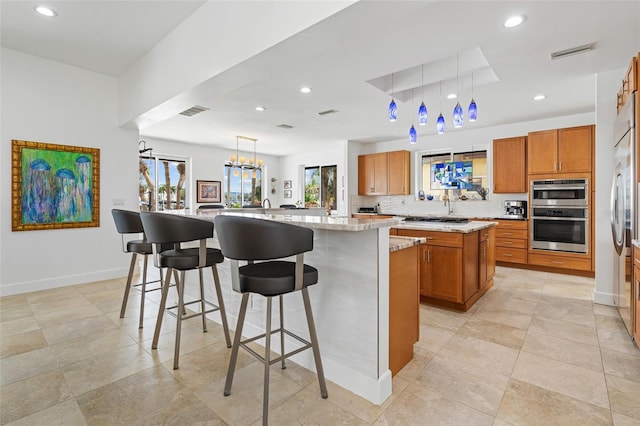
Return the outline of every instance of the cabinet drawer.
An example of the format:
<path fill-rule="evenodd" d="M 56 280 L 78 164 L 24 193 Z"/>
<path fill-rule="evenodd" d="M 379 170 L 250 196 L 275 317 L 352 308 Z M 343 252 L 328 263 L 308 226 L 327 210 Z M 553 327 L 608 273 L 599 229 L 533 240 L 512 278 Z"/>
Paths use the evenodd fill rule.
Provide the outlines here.
<path fill-rule="evenodd" d="M 398 236 L 409 236 L 426 238 L 426 244 L 433 245 L 453 247 L 463 248 L 463 233 L 451 232 L 425 231 L 405 229 L 398 229 Z"/>
<path fill-rule="evenodd" d="M 503 247 L 496 247 L 496 261 L 508 262 L 515 263 L 527 263 L 527 251 L 524 249 L 511 248 Z"/>
<path fill-rule="evenodd" d="M 527 234 L 527 230 L 521 229 L 503 229 L 499 227 L 496 230 L 496 238 L 500 238 L 517 239 L 527 240 L 528 236 Z"/>
<path fill-rule="evenodd" d="M 562 257 L 558 256 L 534 253 L 529 253 L 529 263 L 535 265 L 545 266 L 558 268 L 582 270 L 587 271 L 591 271 L 591 259 L 585 258 Z"/>
<path fill-rule="evenodd" d="M 635 266 L 640 268 L 640 248 L 639 248 L 635 246 L 633 248 L 634 264 Z"/>
<path fill-rule="evenodd" d="M 498 224 L 497 228 L 500 230 L 501 229 L 522 229 L 526 230 L 528 228 L 526 220 L 497 220 Z"/>
<path fill-rule="evenodd" d="M 527 247 L 527 240 L 525 239 L 500 238 L 499 238 L 496 238 L 496 246 L 500 247 L 513 248 L 526 249 Z"/>

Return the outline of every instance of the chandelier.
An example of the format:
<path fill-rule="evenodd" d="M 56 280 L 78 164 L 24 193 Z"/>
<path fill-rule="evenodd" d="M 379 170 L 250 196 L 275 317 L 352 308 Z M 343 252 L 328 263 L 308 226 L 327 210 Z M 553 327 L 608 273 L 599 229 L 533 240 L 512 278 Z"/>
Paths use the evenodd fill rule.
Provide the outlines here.
<path fill-rule="evenodd" d="M 263 164 L 263 159 L 256 159 L 256 145 L 257 139 L 240 135 L 236 135 L 236 152 L 230 156 L 230 161 L 227 162 L 228 165 L 239 168 L 233 171 L 233 176 L 239 176 L 240 172 L 238 169 L 242 170 L 242 177 L 247 179 L 248 175 L 247 170 L 251 171 L 251 175 L 254 179 L 257 175 L 257 170 L 260 170 Z M 251 141 L 253 142 L 253 157 L 245 158 L 244 156 L 240 156 L 239 151 L 239 140 L 241 139 Z"/>

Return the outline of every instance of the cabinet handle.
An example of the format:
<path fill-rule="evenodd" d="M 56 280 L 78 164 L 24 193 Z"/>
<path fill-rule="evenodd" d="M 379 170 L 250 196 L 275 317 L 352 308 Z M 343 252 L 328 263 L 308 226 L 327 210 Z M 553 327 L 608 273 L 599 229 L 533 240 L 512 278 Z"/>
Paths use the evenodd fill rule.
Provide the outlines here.
<path fill-rule="evenodd" d="M 552 261 L 552 263 L 556 264 L 560 264 L 561 265 L 565 263 L 562 261 L 554 261 L 556 260 Z"/>
<path fill-rule="evenodd" d="M 431 254 L 430 250 L 427 250 L 427 262 L 430 263 L 431 263 Z"/>
<path fill-rule="evenodd" d="M 426 254 L 427 250 L 425 250 L 424 249 L 422 258 L 423 262 L 426 262 Z"/>
<path fill-rule="evenodd" d="M 559 171 L 562 171 L 562 163 L 561 162 L 557 163 L 559 164 Z"/>
<path fill-rule="evenodd" d="M 502 243 L 505 245 L 512 245 L 513 243 L 509 241 L 506 241 Z"/>
<path fill-rule="evenodd" d="M 514 234 L 510 233 L 512 232 L 503 232 L 503 235 L 509 235 L 509 236 Z"/>
<path fill-rule="evenodd" d="M 508 253 L 504 253 L 503 256 L 508 257 L 512 257 L 513 255 Z"/>
<path fill-rule="evenodd" d="M 637 285 L 637 289 L 636 293 L 637 297 L 637 301 L 639 301 L 640 303 L 640 280 L 636 280 Z M 637 313 L 637 315 L 640 315 L 640 313 Z"/>

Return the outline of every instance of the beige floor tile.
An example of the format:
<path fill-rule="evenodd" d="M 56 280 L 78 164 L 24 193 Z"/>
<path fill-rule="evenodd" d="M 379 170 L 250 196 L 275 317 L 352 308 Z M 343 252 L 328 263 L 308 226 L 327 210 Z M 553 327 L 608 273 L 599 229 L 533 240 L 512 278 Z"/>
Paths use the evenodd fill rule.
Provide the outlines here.
<path fill-rule="evenodd" d="M 470 316 L 469 314 L 455 312 L 427 305 L 422 305 L 420 311 L 420 323 L 425 325 L 438 327 L 455 332 L 461 327 Z"/>
<path fill-rule="evenodd" d="M 188 326 L 183 326 L 181 331 L 180 346 L 180 357 L 181 357 L 197 349 L 222 341 L 224 338 L 221 332 L 211 328 L 207 333 L 200 328 Z M 174 359 L 175 342 L 176 332 L 172 331 L 161 335 L 159 339 L 157 349 L 152 349 L 152 338 L 141 343 L 142 347 L 156 359 L 162 362 Z"/>
<path fill-rule="evenodd" d="M 79 396 L 77 400 L 88 424 L 115 425 L 172 424 L 193 424 L 210 425 L 223 424 L 216 415 L 194 396 L 192 392 L 185 388 L 165 369 L 161 366 L 155 366 Z"/>
<path fill-rule="evenodd" d="M 402 368 L 393 379 L 395 384 L 396 377 L 411 382 L 413 382 L 419 374 L 436 354 L 435 353 L 422 348 L 418 345 L 414 345 L 413 359 Z"/>
<path fill-rule="evenodd" d="M 139 328 L 139 322 L 134 322 L 122 325 L 120 329 L 128 335 L 135 341 L 140 343 L 153 338 L 157 317 L 143 319 L 143 328 Z M 174 318 L 169 318 L 171 319 L 163 322 L 160 334 L 162 336 L 168 333 L 176 332 L 176 323 Z"/>
<path fill-rule="evenodd" d="M 27 296 L 27 299 L 33 311 L 42 314 L 61 310 L 65 310 L 70 307 L 74 307 L 86 305 L 90 305 L 92 303 L 77 291 L 74 287 L 66 287 L 50 294 L 47 292 L 38 292 L 36 297 Z"/>
<path fill-rule="evenodd" d="M 83 426 L 87 424 L 77 403 L 74 399 L 70 399 L 61 403 L 37 412 L 28 416 L 19 419 L 9 424 L 9 426 L 30 426 L 37 425 L 58 426 Z"/>
<path fill-rule="evenodd" d="M 0 385 L 4 386 L 8 384 L 13 383 L 54 370 L 58 368 L 58 364 L 49 347 L 30 351 L 2 359 L 0 363 Z"/>
<path fill-rule="evenodd" d="M 121 300 L 116 303 L 115 301 L 109 302 L 113 305 L 109 308 L 101 307 L 101 313 L 104 309 L 106 314 L 117 326 L 121 327 L 130 324 L 139 324 L 140 308 L 139 300 L 132 303 L 128 303 L 125 312 L 124 318 L 120 318 Z M 145 301 L 144 319 L 156 319 L 158 314 L 159 305 L 153 302 L 146 303 Z M 165 314 L 164 320 L 172 321 L 175 322 L 175 318 Z"/>
<path fill-rule="evenodd" d="M 452 359 L 457 361 L 462 364 L 487 370 L 509 377 L 512 371 L 518 356 L 519 351 L 515 349 L 506 347 L 501 345 L 472 337 L 466 336 L 461 336 L 456 333 L 439 352 L 438 356 Z"/>
<path fill-rule="evenodd" d="M 526 331 L 521 329 L 498 323 L 492 321 L 488 321 L 477 317 L 471 317 L 457 333 L 458 335 L 472 337 L 481 339 L 515 349 L 520 349 L 524 341 Z"/>
<path fill-rule="evenodd" d="M 611 410 L 640 421 L 640 383 L 609 375 L 607 375 L 606 378 L 611 406 Z"/>
<path fill-rule="evenodd" d="M 511 377 L 585 402 L 605 408 L 610 408 L 604 374 L 599 372 L 576 366 L 541 356 L 521 351 L 513 373 Z"/>
<path fill-rule="evenodd" d="M 422 387 L 437 393 L 450 400 L 459 402 L 490 415 L 494 416 L 497 411 L 509 378 L 505 376 L 464 362 L 457 359 L 452 359 L 443 354 L 437 354 L 416 379 L 416 383 Z"/>
<path fill-rule="evenodd" d="M 511 311 L 506 308 L 494 308 L 493 309 L 485 308 L 476 312 L 472 318 L 479 319 L 504 325 L 523 330 L 527 330 L 532 318 L 532 314 Z"/>
<path fill-rule="evenodd" d="M 58 371 L 52 371 L 1 387 L 2 398 L 0 398 L 0 423 L 5 424 L 45 409 L 56 405 L 72 397 L 71 392 L 66 383 L 62 374 Z"/>
<path fill-rule="evenodd" d="M 57 325 L 49 327 L 43 328 L 42 332 L 50 345 L 58 344 L 66 341 L 78 339 L 115 329 L 117 328 L 110 319 L 103 315 L 99 315 Z"/>
<path fill-rule="evenodd" d="M 502 281 L 497 285 L 500 289 L 504 289 L 526 293 L 528 293 L 534 296 L 538 297 L 542 294 L 542 289 L 544 286 L 544 282 L 541 281 L 537 282 L 526 281 L 522 281 L 511 279 L 507 279 Z"/>
<path fill-rule="evenodd" d="M 603 348 L 615 351 L 622 352 L 634 355 L 639 353 L 639 349 L 633 343 L 630 336 L 620 318 L 604 316 L 596 316 L 596 321 L 599 344 Z"/>
<path fill-rule="evenodd" d="M 545 285 L 542 292 L 542 295 L 563 298 L 583 300 L 588 301 L 592 301 L 593 299 L 594 286 L 589 284 L 584 284 L 568 281 L 548 280 Z"/>
<path fill-rule="evenodd" d="M 44 336 L 40 330 L 37 330 L 24 333 L 6 336 L 0 334 L 0 358 L 4 358 L 8 357 L 43 348 L 48 345 Z"/>
<path fill-rule="evenodd" d="M 130 345 L 86 360 L 64 366 L 61 370 L 73 394 L 77 396 L 139 372 L 155 365 L 156 363 L 150 355 L 137 345 Z"/>
<path fill-rule="evenodd" d="M 580 303 L 566 302 L 556 299 L 542 298 L 536 307 L 535 316 L 543 318 L 556 319 L 561 318 L 565 321 L 574 324 L 595 328 L 596 326 L 595 317 L 592 303 L 584 304 Z"/>
<path fill-rule="evenodd" d="M 554 336 L 577 342 L 598 347 L 598 335 L 595 327 L 590 327 L 569 322 L 560 317 L 556 318 L 552 318 L 541 316 L 534 314 L 531 324 L 528 331 Z"/>
<path fill-rule="evenodd" d="M 420 339 L 414 346 L 431 352 L 436 353 L 443 347 L 454 334 L 453 331 L 437 327 L 420 324 Z"/>
<path fill-rule="evenodd" d="M 524 343 L 522 347 L 522 351 L 547 357 L 555 360 L 590 369 L 595 371 L 602 372 L 602 360 L 599 348 L 592 346 L 553 336 L 534 332 L 529 332 L 526 336 Z"/>
<path fill-rule="evenodd" d="M 50 346 L 52 351 L 61 367 L 70 364 L 105 354 L 114 350 L 135 344 L 133 340 L 116 329 L 100 332 L 77 339 L 63 342 Z"/>
<path fill-rule="evenodd" d="M 27 316 L 25 317 L 4 322 L 0 322 L 0 336 L 10 336 L 38 330 L 41 328 L 39 324 L 34 316 Z"/>
<path fill-rule="evenodd" d="M 436 425 L 493 425 L 493 416 L 483 413 L 468 406 L 448 399 L 437 393 L 415 384 L 410 384 L 399 396 L 383 413 L 374 424 L 379 425 L 396 425 L 400 426 L 432 424 Z"/>
<path fill-rule="evenodd" d="M 369 424 L 334 403 L 334 399 L 331 394 L 327 399 L 323 399 L 318 391 L 311 386 L 309 386 L 285 401 L 273 409 L 269 413 L 269 423 L 275 425 L 283 425 L 295 423 L 302 425 L 306 424 L 313 425 L 365 425 Z M 257 425 L 262 425 L 262 417 L 252 424 Z"/>
<path fill-rule="evenodd" d="M 612 412 L 613 422 L 614 426 L 640 426 L 640 421 L 639 419 L 635 419 L 616 412 Z"/>
<path fill-rule="evenodd" d="M 618 310 L 615 306 L 611 306 L 594 303 L 593 306 L 594 314 L 597 315 L 602 316 L 606 316 L 618 318 L 619 316 Z"/>
<path fill-rule="evenodd" d="M 560 426 L 571 425 L 611 425 L 611 414 L 608 409 L 589 404 L 549 390 L 524 382 L 512 378 L 509 383 L 497 414 L 497 418 L 515 425 L 556 425 Z"/>
<path fill-rule="evenodd" d="M 103 314 L 100 310 L 91 304 L 76 306 L 71 306 L 64 309 L 53 311 L 43 313 L 36 311 L 34 313 L 40 325 L 44 328 L 75 321 L 81 319 L 87 318 L 95 316 L 99 316 Z"/>
<path fill-rule="evenodd" d="M 12 296 L 7 296 L 0 298 L 0 322 L 10 321 L 33 315 L 33 312 L 26 298 L 26 295 L 16 295 Z"/>
<path fill-rule="evenodd" d="M 603 348 L 601 350 L 605 374 L 615 376 L 640 383 L 640 351 L 635 354 L 629 354 L 610 350 Z"/>

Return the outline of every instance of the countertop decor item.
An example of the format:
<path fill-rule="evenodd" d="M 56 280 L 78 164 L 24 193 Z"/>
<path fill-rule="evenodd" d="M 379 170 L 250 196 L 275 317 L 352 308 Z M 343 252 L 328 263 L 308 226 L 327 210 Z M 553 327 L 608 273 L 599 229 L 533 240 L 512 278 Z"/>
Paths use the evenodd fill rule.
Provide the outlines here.
<path fill-rule="evenodd" d="M 482 197 L 482 200 L 486 200 L 486 196 L 487 196 L 489 191 L 488 190 L 487 188 L 482 188 L 478 190 L 477 189 L 477 193 Z"/>

